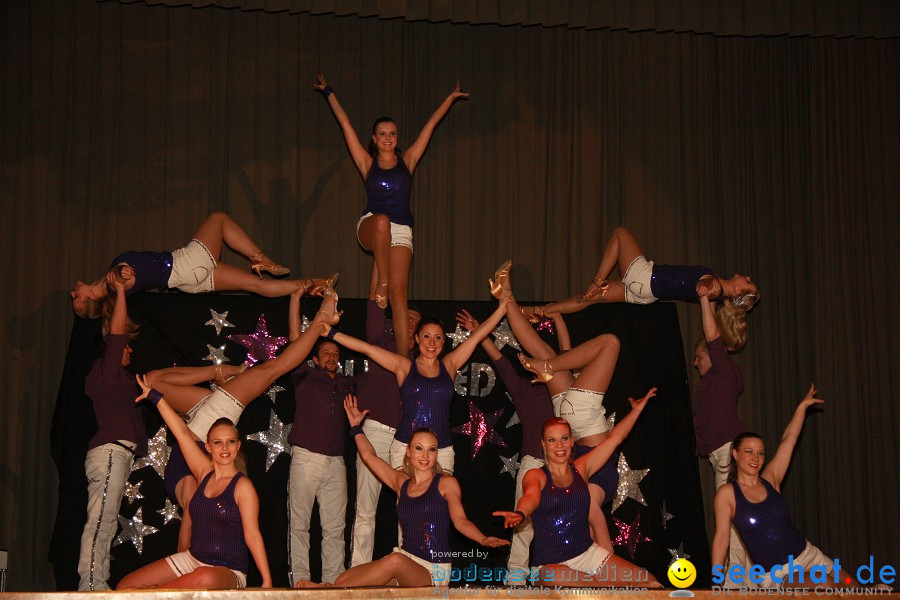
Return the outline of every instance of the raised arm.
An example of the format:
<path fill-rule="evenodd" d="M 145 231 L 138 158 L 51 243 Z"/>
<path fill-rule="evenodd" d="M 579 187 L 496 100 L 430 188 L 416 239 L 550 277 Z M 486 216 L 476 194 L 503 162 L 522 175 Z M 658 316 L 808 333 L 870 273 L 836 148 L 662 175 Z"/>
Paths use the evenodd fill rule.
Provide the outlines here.
<path fill-rule="evenodd" d="M 718 327 L 715 317 L 715 305 L 709 300 L 707 292 L 699 297 L 704 335 L 706 341 L 710 342 L 720 337 L 720 333 Z"/>
<path fill-rule="evenodd" d="M 466 516 L 461 500 L 461 492 L 458 481 L 453 476 L 442 476 L 439 485 L 439 490 L 447 502 L 451 520 L 458 531 L 467 537 L 483 546 L 496 547 L 510 545 L 510 541 L 491 536 L 487 536 L 471 521 Z"/>
<path fill-rule="evenodd" d="M 362 144 L 345 111 L 339 102 L 332 88 L 328 85 L 323 73 L 318 73 L 317 82 L 314 86 L 316 90 L 323 94 L 340 126 L 352 158 L 364 180 L 365 180 L 372 163 L 372 158 Z"/>
<path fill-rule="evenodd" d="M 289 340 L 292 342 L 301 336 L 302 330 L 301 305 L 301 300 L 303 293 L 303 289 L 299 289 L 291 294 L 289 305 Z"/>
<path fill-rule="evenodd" d="M 480 324 L 478 320 L 473 317 L 465 308 L 457 313 L 456 320 L 460 325 L 467 330 L 470 334 L 478 328 Z M 502 353 L 497 349 L 495 344 L 486 337 L 481 342 L 481 346 L 491 360 L 495 363 L 503 357 Z"/>
<path fill-rule="evenodd" d="M 331 338 L 337 343 L 351 350 L 364 354 L 387 370 L 393 372 L 397 378 L 398 385 L 402 385 L 411 368 L 411 362 L 409 358 L 343 333 L 338 332 Z M 326 324 L 322 324 L 324 335 L 329 337 L 332 327 Z"/>
<path fill-rule="evenodd" d="M 108 285 L 112 285 L 116 292 L 115 303 L 109 324 L 109 333 L 119 335 L 125 334 L 127 330 L 127 321 L 128 317 L 127 310 L 125 281 L 120 279 L 115 276 L 115 270 L 110 270 L 106 277 Z"/>
<path fill-rule="evenodd" d="M 627 438 L 638 418 L 646 406 L 650 398 L 656 395 L 657 388 L 651 388 L 643 398 L 636 400 L 632 398 L 628 399 L 632 408 L 630 412 L 620 420 L 606 438 L 590 451 L 574 461 L 576 469 L 587 479 L 602 468 L 614 453 L 616 448 Z"/>
<path fill-rule="evenodd" d="M 485 340 L 490 332 L 497 326 L 506 313 L 506 308 L 509 303 L 509 299 L 504 299 L 499 302 L 497 307 L 490 317 L 480 324 L 465 341 L 460 344 L 443 358 L 443 362 L 449 373 L 454 374 L 468 361 L 478 344 Z"/>
<path fill-rule="evenodd" d="M 541 493 L 542 489 L 546 482 L 546 475 L 539 469 L 535 468 L 528 471 L 523 478 L 523 494 L 518 502 L 514 511 L 496 511 L 491 514 L 498 516 L 504 517 L 504 527 L 515 527 L 531 516 L 540 504 Z"/>
<path fill-rule="evenodd" d="M 767 479 L 776 490 L 780 491 L 780 484 L 785 475 L 790 463 L 795 445 L 804 425 L 807 409 L 812 405 L 825 403 L 823 400 L 815 398 L 816 390 L 813 383 L 805 397 L 801 400 L 796 409 L 784 432 L 780 443 L 774 456 L 763 469 L 761 476 Z"/>
<path fill-rule="evenodd" d="M 360 427 L 369 410 L 358 411 L 357 398 L 349 393 L 344 400 L 344 406 L 351 429 L 350 434 L 355 441 L 360 458 L 367 467 L 386 485 L 399 494 L 401 486 L 408 477 L 405 473 L 392 468 L 386 461 L 378 457 L 373 447 Z"/>
<path fill-rule="evenodd" d="M 267 555 L 259 525 L 258 517 L 259 513 L 259 499 L 254 487 L 248 477 L 242 477 L 237 483 L 235 490 L 235 500 L 239 509 L 245 542 L 254 560 L 262 578 L 262 588 L 272 588 L 272 582 Z"/>
<path fill-rule="evenodd" d="M 431 116 L 423 127 L 414 143 L 407 149 L 403 156 L 404 161 L 411 175 L 419 161 L 427 148 L 435 129 L 440 122 L 446 115 L 453 103 L 459 98 L 468 98 L 470 94 L 461 92 L 460 84 L 458 80 L 453 90 Z"/>
<path fill-rule="evenodd" d="M 135 399 L 135 403 L 147 398 L 156 405 L 158 411 L 177 441 L 187 464 L 198 483 L 211 468 L 211 461 L 208 455 L 197 446 L 186 424 L 179 415 L 168 403 L 158 391 L 150 387 L 142 375 L 136 375 L 136 380 L 142 390 L 142 394 Z"/>
<path fill-rule="evenodd" d="M 714 497 L 715 533 L 712 542 L 711 552 L 712 566 L 724 565 L 727 557 L 729 546 L 729 538 L 735 503 L 732 485 L 721 485 Z"/>

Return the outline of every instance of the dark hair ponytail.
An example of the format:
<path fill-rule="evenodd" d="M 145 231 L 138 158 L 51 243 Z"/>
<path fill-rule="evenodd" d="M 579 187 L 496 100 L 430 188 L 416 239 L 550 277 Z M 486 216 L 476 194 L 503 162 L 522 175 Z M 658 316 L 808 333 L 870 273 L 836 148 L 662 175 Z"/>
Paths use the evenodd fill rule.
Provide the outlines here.
<path fill-rule="evenodd" d="M 378 125 L 385 123 L 393 123 L 396 127 L 396 122 L 391 117 L 383 116 L 375 120 L 372 127 L 372 135 L 374 136 L 377 130 Z M 367 149 L 370 156 L 375 157 L 378 155 L 378 151 L 377 146 L 373 139 L 370 138 Z M 399 146 L 395 146 L 395 155 L 402 156 L 402 151 Z"/>
<path fill-rule="evenodd" d="M 745 439 L 762 439 L 760 435 L 750 431 L 739 434 L 732 442 L 731 447 L 729 468 L 729 472 L 727 477 L 727 481 L 734 481 L 737 475 L 737 469 L 736 462 L 734 459 L 733 452 L 738 451 Z"/>

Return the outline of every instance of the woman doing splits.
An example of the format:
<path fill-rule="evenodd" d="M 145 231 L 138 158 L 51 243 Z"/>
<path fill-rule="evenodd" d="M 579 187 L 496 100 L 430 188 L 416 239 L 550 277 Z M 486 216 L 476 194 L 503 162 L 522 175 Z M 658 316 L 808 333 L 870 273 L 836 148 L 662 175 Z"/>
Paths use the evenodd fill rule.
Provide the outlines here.
<path fill-rule="evenodd" d="M 617 425 L 606 439 L 587 453 L 573 460 L 574 441 L 570 426 L 565 419 L 555 418 L 546 422 L 543 429 L 542 444 L 546 462 L 542 468 L 530 470 L 525 476 L 523 484 L 524 492 L 514 511 L 496 511 L 494 515 L 504 517 L 506 527 L 516 526 L 530 516 L 535 530 L 532 564 L 538 565 L 537 575 L 542 583 L 575 587 L 596 587 L 645 583 L 650 587 L 662 587 L 652 574 L 602 548 L 591 540 L 588 524 L 588 517 L 591 501 L 586 481 L 606 463 L 615 450 L 626 438 L 649 400 L 657 392 L 654 387 L 640 400 L 629 399 L 632 409 Z M 627 581 L 618 578 L 624 572 L 634 575 Z"/>
<path fill-rule="evenodd" d="M 349 349 L 364 354 L 384 368 L 394 373 L 400 389 L 402 404 L 402 417 L 397 429 L 390 451 L 391 466 L 400 467 L 414 431 L 422 427 L 430 428 L 437 435 L 439 447 L 438 459 L 445 470 L 452 474 L 455 461 L 455 456 L 452 444 L 449 415 L 451 402 L 454 395 L 453 376 L 463 367 L 478 345 L 499 323 L 506 311 L 506 301 L 501 301 L 497 309 L 464 341 L 442 358 L 440 357 L 445 341 L 444 328 L 440 321 L 429 319 L 420 320 L 415 336 L 418 352 L 414 359 L 368 343 L 338 331 L 323 321 L 321 325 L 326 336 Z"/>
<path fill-rule="evenodd" d="M 403 539 L 402 546 L 379 560 L 353 567 L 340 575 L 333 585 L 337 587 L 353 587 L 394 585 L 415 587 L 424 586 L 448 586 L 450 578 L 452 551 L 449 542 L 449 530 L 451 522 L 460 533 L 486 547 L 497 547 L 510 544 L 505 540 L 484 535 L 467 517 L 462 505 L 460 485 L 454 477 L 444 474 L 438 459 L 438 437 L 426 428 L 415 430 L 404 456 L 402 470 L 397 470 L 378 457 L 366 436 L 361 424 L 367 412 L 358 410 L 356 398 L 349 394 L 345 400 L 345 408 L 351 427 L 350 434 L 356 443 L 360 458 L 385 484 L 398 494 L 397 513 Z M 294 587 L 322 587 L 330 585 L 299 581 Z"/>
<path fill-rule="evenodd" d="M 374 297 L 379 307 L 386 308 L 389 299 L 392 310 L 397 349 L 407 348 L 410 333 L 407 324 L 408 281 L 413 249 L 412 236 L 413 217 L 410 205 L 412 176 L 430 141 L 435 129 L 457 99 L 468 98 L 468 93 L 461 92 L 459 82 L 428 120 L 411 146 L 405 151 L 399 150 L 397 124 L 389 117 L 380 117 L 373 125 L 371 139 L 365 149 L 333 90 L 327 83 L 323 74 L 319 73 L 315 87 L 326 99 L 340 126 L 352 158 L 364 182 L 367 195 L 367 204 L 357 224 L 357 238 L 364 249 L 374 254 L 374 261 L 370 283 L 370 297 Z"/>
<path fill-rule="evenodd" d="M 546 312 L 570 313 L 580 311 L 591 303 L 601 302 L 605 303 L 624 302 L 639 304 L 649 304 L 659 299 L 696 301 L 700 295 L 707 295 L 712 302 L 722 301 L 716 314 L 723 341 L 729 350 L 735 352 L 743 348 L 746 342 L 746 314 L 760 298 L 758 289 L 748 276 L 736 274 L 729 279 L 723 279 L 706 266 L 656 265 L 645 258 L 637 241 L 628 229 L 621 227 L 615 230 L 606 247 L 594 279 L 582 295 L 525 311 L 540 315 Z M 608 281 L 608 276 L 617 265 L 622 276 L 621 280 Z"/>
<path fill-rule="evenodd" d="M 791 520 L 787 504 L 780 493 L 780 486 L 790 464 L 795 445 L 803 427 L 807 408 L 825 401 L 815 398 L 816 391 L 814 383 L 799 404 L 785 430 L 774 457 L 766 465 L 764 443 L 759 435 L 751 432 L 742 433 L 733 440 L 731 450 L 732 462 L 728 485 L 721 486 L 716 493 L 714 503 L 716 528 L 711 550 L 714 575 L 723 568 L 729 547 L 729 533 L 733 522 L 753 562 L 767 571 L 750 578 L 750 582 L 766 589 L 780 588 L 786 584 L 798 584 L 803 587 L 812 567 L 824 568 L 830 576 L 827 585 L 831 587 L 857 586 L 856 582 L 842 570 L 834 574 L 834 562 L 814 546 L 798 531 Z M 805 572 L 802 581 L 794 568 L 799 565 Z"/>
<path fill-rule="evenodd" d="M 209 455 L 195 445 L 193 437 L 181 418 L 168 404 L 162 394 L 150 387 L 144 378 L 138 375 L 137 379 L 143 390 L 137 401 L 148 398 L 155 403 L 162 417 L 175 436 L 193 475 L 200 484 L 189 505 L 193 525 L 190 549 L 153 562 L 124 577 L 119 584 L 118 589 L 144 588 L 181 588 L 226 589 L 246 587 L 246 575 L 248 567 L 248 548 L 262 577 L 262 587 L 273 587 L 266 552 L 258 522 L 259 502 L 255 488 L 236 463 L 242 443 L 234 423 L 226 418 L 218 419 L 209 430 L 205 447 Z"/>
<path fill-rule="evenodd" d="M 215 212 L 204 221 L 186 246 L 170 252 L 128 251 L 115 258 L 108 269 L 116 278 L 124 283 L 128 297 L 142 290 L 175 288 L 188 293 L 237 290 L 253 292 L 266 297 L 286 296 L 299 289 L 310 294 L 319 291 L 323 285 L 333 285 L 337 275 L 324 279 L 274 280 L 261 278 L 264 271 L 276 275 L 288 275 L 289 269 L 276 263 L 263 253 L 243 229 L 225 213 Z M 75 313 L 84 318 L 98 318 L 103 314 L 104 300 L 115 291 L 107 282 L 105 276 L 90 284 L 78 281 L 70 293 Z M 232 265 L 220 263 L 223 245 L 249 258 L 255 276 Z"/>

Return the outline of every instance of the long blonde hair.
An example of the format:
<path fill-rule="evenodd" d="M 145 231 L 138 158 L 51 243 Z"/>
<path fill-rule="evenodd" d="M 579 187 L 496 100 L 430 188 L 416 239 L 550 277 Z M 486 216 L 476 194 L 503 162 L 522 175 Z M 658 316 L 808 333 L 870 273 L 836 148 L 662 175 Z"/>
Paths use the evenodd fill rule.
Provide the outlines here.
<path fill-rule="evenodd" d="M 725 298 L 716 311 L 716 320 L 723 343 L 728 351 L 737 352 L 744 348 L 747 338 L 747 314 L 755 305 L 759 298 L 759 293 L 757 292 L 744 294 L 735 298 Z"/>

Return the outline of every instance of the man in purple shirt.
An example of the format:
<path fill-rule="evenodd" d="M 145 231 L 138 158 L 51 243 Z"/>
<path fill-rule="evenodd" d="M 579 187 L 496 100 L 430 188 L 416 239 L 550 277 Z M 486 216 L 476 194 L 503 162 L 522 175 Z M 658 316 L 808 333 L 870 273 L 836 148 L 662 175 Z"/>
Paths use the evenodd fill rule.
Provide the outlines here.
<path fill-rule="evenodd" d="M 310 579 L 309 550 L 309 530 L 313 504 L 317 499 L 322 531 L 322 583 L 332 583 L 344 569 L 344 534 L 347 498 L 347 480 L 343 456 L 347 427 L 343 404 L 344 397 L 352 391 L 351 379 L 338 373 L 339 349 L 336 343 L 321 337 L 313 350 L 313 367 L 302 363 L 292 374 L 296 403 L 294 423 L 288 439 L 292 447 L 289 489 L 290 517 L 290 546 L 292 582 Z M 292 340 L 300 336 L 299 296 L 292 296 L 292 307 L 290 311 L 290 336 Z"/>
<path fill-rule="evenodd" d="M 92 402 L 99 430 L 89 442 L 85 465 L 88 482 L 88 502 L 87 519 L 82 536 L 78 569 L 80 579 L 79 590 L 109 590 L 110 546 L 118 525 L 117 519 L 125 484 L 130 474 L 135 456 L 143 456 L 147 450 L 147 438 L 140 409 L 136 407 L 134 399 L 141 393 L 133 375 L 125 369 L 130 363 L 131 348 L 129 344 L 125 287 L 123 283 L 115 281 L 116 298 L 102 355 L 94 363 L 85 381 L 85 392 Z"/>
<path fill-rule="evenodd" d="M 739 365 L 731 362 L 717 327 L 714 304 L 705 295 L 700 297 L 700 302 L 704 336 L 695 346 L 693 364 L 700 376 L 696 389 L 694 418 L 697 449 L 698 456 L 707 456 L 713 468 L 716 490 L 726 482 L 731 461 L 731 441 L 747 429 L 737 413 L 737 401 L 743 389 L 743 379 Z M 732 526 L 729 547 L 729 564 L 741 564 L 746 570 L 751 564 L 740 538 Z"/>

